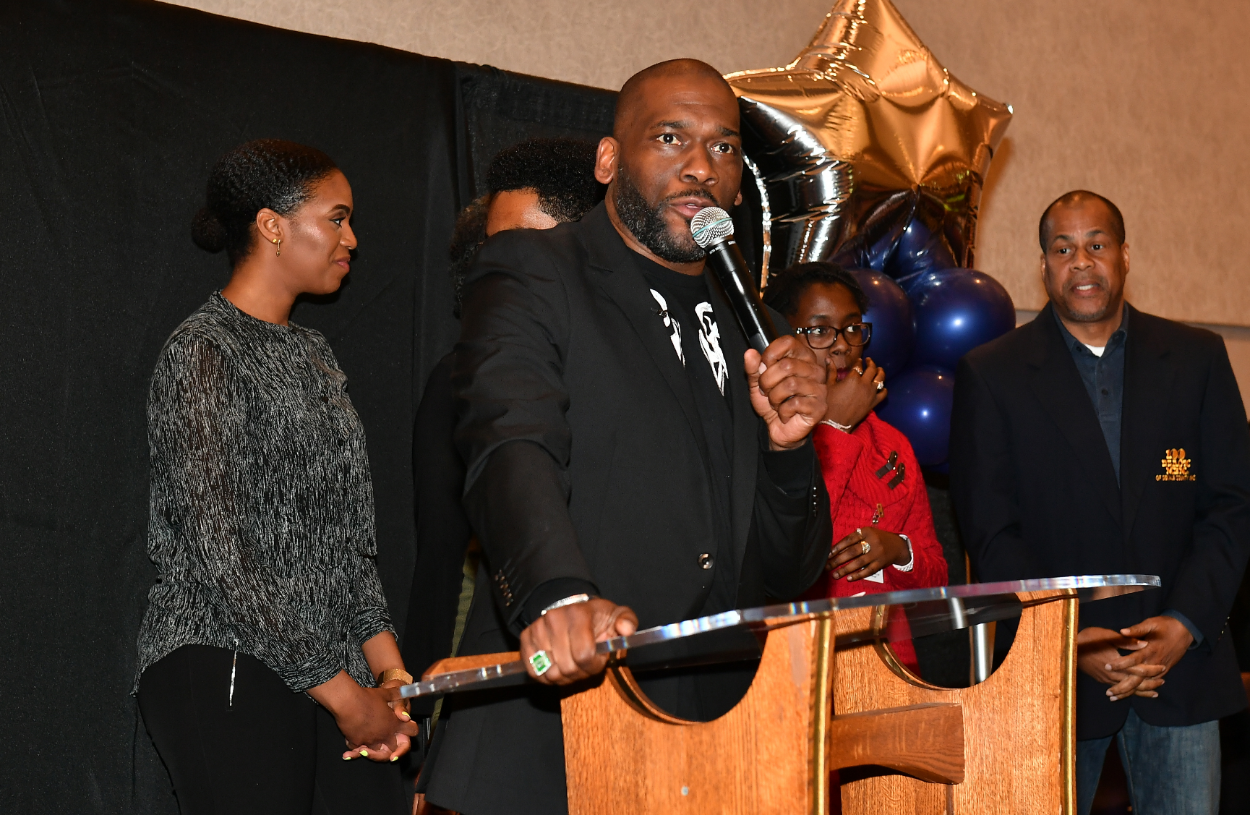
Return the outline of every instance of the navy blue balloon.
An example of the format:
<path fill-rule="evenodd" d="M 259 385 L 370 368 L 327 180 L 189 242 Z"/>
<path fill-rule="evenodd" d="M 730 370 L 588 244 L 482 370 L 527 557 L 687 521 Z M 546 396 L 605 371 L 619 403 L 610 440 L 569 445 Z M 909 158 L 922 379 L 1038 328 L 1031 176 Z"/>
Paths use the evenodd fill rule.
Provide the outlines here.
<path fill-rule="evenodd" d="M 947 460 L 949 447 L 950 425 L 954 388 L 954 376 L 950 371 L 934 366 L 923 366 L 909 369 L 896 377 L 887 379 L 888 397 L 876 411 L 879 417 L 902 432 L 908 439 L 920 464 L 926 467 L 938 466 Z"/>
<path fill-rule="evenodd" d="M 899 373 L 904 369 L 911 355 L 915 339 L 915 327 L 911 302 L 903 289 L 886 275 L 873 269 L 849 269 L 869 298 L 869 309 L 863 316 L 863 320 L 872 324 L 872 338 L 864 350 L 864 356 L 870 357 L 889 374 Z"/>
<path fill-rule="evenodd" d="M 916 337 L 913 363 L 935 365 L 954 370 L 961 358 L 970 350 L 1002 335 L 1015 327 L 1015 307 L 1005 288 L 991 277 L 975 270 L 952 268 L 921 274 L 906 288 L 913 305 L 916 325 Z"/>
<path fill-rule="evenodd" d="M 873 242 L 862 246 L 858 252 L 857 263 L 862 267 L 880 271 L 884 270 L 893 252 L 899 235 L 895 230 Z"/>
<path fill-rule="evenodd" d="M 917 215 L 912 218 L 903 231 L 893 251 L 884 267 L 884 271 L 894 279 L 899 280 L 928 272 L 955 266 L 956 262 L 953 254 L 941 232 L 933 230 Z"/>
<path fill-rule="evenodd" d="M 893 255 L 905 228 L 906 212 L 895 213 L 881 222 L 891 224 L 885 228 L 878 226 L 844 245 L 830 260 L 844 267 L 868 268 L 883 272 Z"/>

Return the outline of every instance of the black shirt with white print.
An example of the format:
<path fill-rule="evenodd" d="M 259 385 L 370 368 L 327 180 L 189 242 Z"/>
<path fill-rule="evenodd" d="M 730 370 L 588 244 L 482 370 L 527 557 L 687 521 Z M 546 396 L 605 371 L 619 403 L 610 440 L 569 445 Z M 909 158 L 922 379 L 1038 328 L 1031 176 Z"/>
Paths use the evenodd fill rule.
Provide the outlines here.
<path fill-rule="evenodd" d="M 729 513 L 732 470 L 733 431 L 729 384 L 730 368 L 721 346 L 721 334 L 710 301 L 709 285 L 704 275 L 692 276 L 673 271 L 638 255 L 638 263 L 655 301 L 658 315 L 669 332 L 674 351 L 686 370 L 708 453 L 709 474 L 712 486 L 714 529 L 717 552 L 714 557 L 713 585 L 704 609 L 721 610 L 733 608 L 737 599 L 733 568 L 729 566 L 732 549 Z"/>
<path fill-rule="evenodd" d="M 668 331 L 675 355 L 686 370 L 708 457 L 708 475 L 712 488 L 715 553 L 711 572 L 712 584 L 699 615 L 717 613 L 737 607 L 737 589 L 730 524 L 733 430 L 729 376 L 744 376 L 741 359 L 728 361 L 722 350 L 721 329 L 714 316 L 707 275 L 691 276 L 672 271 L 636 253 L 634 259 L 651 292 L 657 317 Z M 789 495 L 805 499 L 815 462 L 811 444 L 789 451 L 771 451 L 767 446 L 767 435 L 761 435 L 763 462 L 774 485 Z M 595 594 L 596 586 L 575 578 L 557 578 L 540 585 L 526 602 L 523 618 L 525 625 L 532 623 L 549 603 L 580 593 Z M 723 330 L 740 330 L 734 321 Z"/>

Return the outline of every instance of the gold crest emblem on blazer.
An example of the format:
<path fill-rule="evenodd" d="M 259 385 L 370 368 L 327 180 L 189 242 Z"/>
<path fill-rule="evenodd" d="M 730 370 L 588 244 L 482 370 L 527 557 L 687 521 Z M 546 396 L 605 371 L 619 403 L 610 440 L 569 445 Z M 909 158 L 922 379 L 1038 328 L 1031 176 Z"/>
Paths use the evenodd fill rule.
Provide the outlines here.
<path fill-rule="evenodd" d="M 1165 457 L 1161 462 L 1165 472 L 1156 476 L 1156 481 L 1194 481 L 1197 477 L 1189 471 L 1191 460 L 1187 458 L 1184 448 L 1173 448 L 1165 451 Z"/>

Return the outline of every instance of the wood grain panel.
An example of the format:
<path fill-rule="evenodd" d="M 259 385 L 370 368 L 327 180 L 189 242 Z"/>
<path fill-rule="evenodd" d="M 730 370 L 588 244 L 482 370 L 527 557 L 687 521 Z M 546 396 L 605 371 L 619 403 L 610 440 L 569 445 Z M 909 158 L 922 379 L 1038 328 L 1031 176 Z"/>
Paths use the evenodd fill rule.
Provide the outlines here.
<path fill-rule="evenodd" d="M 431 665 L 422 676 L 422 680 L 428 680 L 434 675 L 474 669 L 486 666 L 516 661 L 520 659 L 519 652 L 514 651 L 461 657 L 446 658 Z"/>
<path fill-rule="evenodd" d="M 921 704 L 904 707 L 833 716 L 828 731 L 829 756 L 828 765 L 831 770 L 866 765 L 884 766 L 927 781 L 952 784 L 962 782 L 965 775 L 964 735 L 961 706 L 955 704 Z"/>
<path fill-rule="evenodd" d="M 637 815 L 641 813 L 717 813 L 721 815 L 822 815 L 827 812 L 827 776 L 823 746 L 830 714 L 827 682 L 819 681 L 832 670 L 828 655 L 833 625 L 829 619 L 795 624 L 769 633 L 757 675 L 745 698 L 730 712 L 710 723 L 685 722 L 655 708 L 640 692 L 626 668 L 612 668 L 597 685 L 562 701 L 570 815 Z"/>
<path fill-rule="evenodd" d="M 1075 661 L 1076 600 L 1067 592 L 1055 591 L 1019 595 L 1026 604 L 1014 645 L 1003 664 L 982 684 L 966 689 L 944 689 L 929 685 L 896 665 L 891 667 L 873 643 L 856 644 L 835 653 L 834 710 L 838 716 L 890 708 L 939 703 L 962 705 L 966 762 L 964 782 L 946 787 L 884 769 L 878 773 L 848 773 L 840 792 L 845 815 L 893 815 L 897 813 L 979 815 L 1006 813 L 1075 813 L 1073 774 L 1074 731 L 1072 726 Z M 835 614 L 838 636 L 872 629 L 874 611 L 865 609 Z"/>

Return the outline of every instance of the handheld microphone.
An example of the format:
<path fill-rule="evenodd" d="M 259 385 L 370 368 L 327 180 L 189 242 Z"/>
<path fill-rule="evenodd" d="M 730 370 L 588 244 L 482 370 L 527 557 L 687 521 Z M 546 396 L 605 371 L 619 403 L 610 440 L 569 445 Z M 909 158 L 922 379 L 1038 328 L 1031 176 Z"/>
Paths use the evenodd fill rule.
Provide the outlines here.
<path fill-rule="evenodd" d="M 690 224 L 691 233 L 697 245 L 705 250 L 707 263 L 713 270 L 732 307 L 750 346 L 762 354 L 770 342 L 778 337 L 778 333 L 761 300 L 744 257 L 733 239 L 734 225 L 728 213 L 719 207 L 706 207 L 695 214 Z"/>

